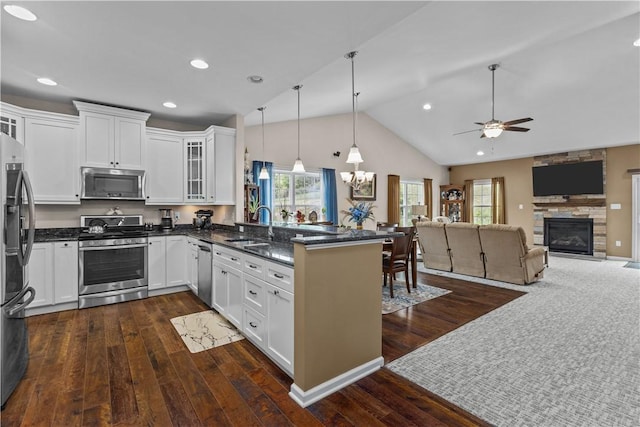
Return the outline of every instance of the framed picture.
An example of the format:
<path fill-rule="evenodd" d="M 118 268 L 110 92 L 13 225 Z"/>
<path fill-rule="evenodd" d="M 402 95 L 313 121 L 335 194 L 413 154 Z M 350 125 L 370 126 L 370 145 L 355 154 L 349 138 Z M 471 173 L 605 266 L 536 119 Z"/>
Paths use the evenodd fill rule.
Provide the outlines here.
<path fill-rule="evenodd" d="M 376 201 L 376 174 L 370 182 L 365 182 L 361 184 L 359 189 L 357 190 L 350 186 L 350 198 L 353 200 L 363 200 Z"/>

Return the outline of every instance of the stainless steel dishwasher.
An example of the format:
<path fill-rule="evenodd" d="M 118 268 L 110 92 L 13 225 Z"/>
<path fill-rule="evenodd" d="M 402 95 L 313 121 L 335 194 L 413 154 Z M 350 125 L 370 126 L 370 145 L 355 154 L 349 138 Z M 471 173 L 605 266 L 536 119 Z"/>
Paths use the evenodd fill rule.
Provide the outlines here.
<path fill-rule="evenodd" d="M 211 245 L 199 243 L 198 248 L 198 297 L 209 307 L 213 306 L 212 305 L 212 249 Z"/>

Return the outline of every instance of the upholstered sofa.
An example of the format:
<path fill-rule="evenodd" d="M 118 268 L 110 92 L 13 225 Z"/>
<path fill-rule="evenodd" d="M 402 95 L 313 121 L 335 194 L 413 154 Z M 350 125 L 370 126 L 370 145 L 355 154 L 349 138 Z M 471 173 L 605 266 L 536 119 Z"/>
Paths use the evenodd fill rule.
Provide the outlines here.
<path fill-rule="evenodd" d="M 480 226 L 468 223 L 456 223 L 446 224 L 435 222 L 417 222 L 416 229 L 425 267 L 518 284 L 529 284 L 542 278 L 544 269 L 544 249 L 540 247 L 529 248 L 526 243 L 526 236 L 522 227 L 496 224 Z"/>

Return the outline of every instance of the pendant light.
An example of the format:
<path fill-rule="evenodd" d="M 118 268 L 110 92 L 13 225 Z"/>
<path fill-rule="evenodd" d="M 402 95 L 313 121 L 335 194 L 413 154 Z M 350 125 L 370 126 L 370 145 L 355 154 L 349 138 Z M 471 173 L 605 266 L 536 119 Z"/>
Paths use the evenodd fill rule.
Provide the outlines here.
<path fill-rule="evenodd" d="M 264 111 L 266 108 L 266 106 L 264 106 L 257 109 L 260 111 L 262 116 L 262 151 L 263 163 L 259 176 L 259 180 L 269 180 L 269 176 L 268 172 L 266 168 L 264 158 L 265 154 L 264 145 L 265 147 L 264 128 Z"/>
<path fill-rule="evenodd" d="M 352 67 L 352 103 L 353 125 L 353 143 L 350 149 L 346 163 L 354 164 L 354 172 L 341 172 L 341 177 L 344 183 L 351 186 L 355 189 L 359 189 L 362 183 L 372 181 L 375 174 L 372 172 L 367 172 L 359 170 L 359 164 L 363 162 L 363 159 L 357 146 L 357 98 L 360 93 L 356 93 L 355 90 L 354 58 L 358 51 L 353 51 L 346 54 L 345 58 L 350 59 Z"/>
<path fill-rule="evenodd" d="M 297 142 L 298 155 L 293 167 L 292 172 L 297 173 L 304 173 L 305 171 L 303 163 L 300 157 L 300 89 L 304 86 L 300 85 L 297 85 L 292 88 L 297 91 L 298 107 L 297 129 L 297 133 L 298 143 Z"/>

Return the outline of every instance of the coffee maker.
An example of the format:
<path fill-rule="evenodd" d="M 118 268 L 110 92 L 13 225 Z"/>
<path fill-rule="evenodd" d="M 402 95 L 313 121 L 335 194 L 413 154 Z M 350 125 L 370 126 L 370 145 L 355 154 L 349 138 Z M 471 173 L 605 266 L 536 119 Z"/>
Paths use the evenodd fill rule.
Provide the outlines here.
<path fill-rule="evenodd" d="M 162 230 L 169 230 L 173 229 L 173 210 L 171 209 L 158 209 L 161 213 L 161 218 L 160 225 Z"/>

